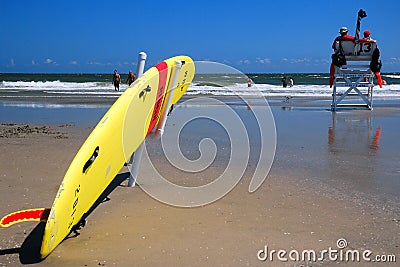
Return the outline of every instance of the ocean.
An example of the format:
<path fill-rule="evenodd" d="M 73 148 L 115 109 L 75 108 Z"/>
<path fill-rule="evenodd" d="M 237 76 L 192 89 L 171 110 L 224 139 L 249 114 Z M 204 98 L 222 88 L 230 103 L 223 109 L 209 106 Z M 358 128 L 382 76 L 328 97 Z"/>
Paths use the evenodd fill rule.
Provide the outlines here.
<path fill-rule="evenodd" d="M 328 84 L 329 77 L 327 73 L 297 73 L 291 74 L 286 74 L 248 74 L 255 84 L 249 88 L 247 84 L 247 77 L 242 74 L 196 74 L 195 79 L 186 94 L 193 96 L 199 95 L 218 96 L 234 96 L 236 95 L 274 97 L 314 97 L 331 98 L 332 90 Z M 94 103 L 111 98 L 115 99 L 129 86 L 125 83 L 121 84 L 121 92 L 114 91 L 111 74 L 18 74 L 0 73 L 0 100 L 18 102 L 19 100 L 35 102 L 35 98 L 45 102 L 62 98 L 65 99 L 78 99 L 83 96 L 87 99 L 97 99 Z M 383 73 L 381 77 L 389 83 L 381 88 L 375 85 L 374 92 L 374 97 L 382 99 L 396 99 L 400 98 L 400 73 Z M 293 87 L 282 88 L 281 79 L 283 75 L 289 79 L 291 76 L 295 82 Z M 121 75 L 122 82 L 126 81 L 127 75 Z"/>

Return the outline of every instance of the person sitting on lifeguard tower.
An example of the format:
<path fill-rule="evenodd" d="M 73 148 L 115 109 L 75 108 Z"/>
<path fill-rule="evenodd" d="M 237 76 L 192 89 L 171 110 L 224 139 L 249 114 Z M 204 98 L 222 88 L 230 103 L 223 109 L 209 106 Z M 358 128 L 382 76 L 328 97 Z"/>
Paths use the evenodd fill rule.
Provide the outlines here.
<path fill-rule="evenodd" d="M 355 37 L 350 35 L 348 35 L 348 28 L 346 27 L 341 27 L 339 32 L 340 34 L 340 36 L 337 36 L 334 41 L 332 45 L 332 47 L 335 51 L 336 50 L 335 45 L 336 47 L 336 42 L 341 41 L 354 41 L 355 39 Z"/>
<path fill-rule="evenodd" d="M 375 42 L 375 40 L 371 39 L 370 34 L 371 36 L 371 32 L 369 30 L 365 30 L 363 34 L 364 36 L 364 38 L 362 38 L 361 37 L 360 42 Z"/>

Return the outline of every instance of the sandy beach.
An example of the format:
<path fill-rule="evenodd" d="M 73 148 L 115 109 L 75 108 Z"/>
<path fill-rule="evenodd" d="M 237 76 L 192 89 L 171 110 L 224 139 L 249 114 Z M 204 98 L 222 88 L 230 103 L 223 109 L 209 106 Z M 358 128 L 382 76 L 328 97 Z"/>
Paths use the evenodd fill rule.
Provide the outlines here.
<path fill-rule="evenodd" d="M 88 218 L 87 223 L 78 236 L 63 241 L 47 259 L 35 265 L 42 266 L 334 266 L 339 263 L 344 266 L 394 266 L 398 263 L 366 262 L 365 258 L 357 262 L 329 258 L 327 254 L 320 260 L 293 260 L 294 252 L 314 250 L 319 257 L 322 250 L 338 250 L 338 241 L 346 242 L 345 250 L 371 251 L 370 259 L 377 260 L 376 256 L 395 255 L 397 262 L 400 256 L 400 199 L 398 193 L 400 189 L 400 144 L 398 140 L 400 107 L 379 105 L 372 111 L 350 111 L 331 113 L 325 104 L 314 100 L 293 99 L 288 101 L 271 100 L 277 135 L 276 155 L 267 178 L 257 191 L 249 194 L 248 187 L 258 161 L 258 146 L 260 141 L 255 133 L 256 125 L 245 106 L 232 104 L 248 130 L 251 149 L 248 165 L 238 185 L 224 197 L 210 204 L 194 208 L 182 208 L 164 204 L 152 198 L 141 189 L 141 179 L 138 186 L 130 188 L 125 180 L 109 194 L 109 199 L 98 206 Z M 82 123 L 68 123 L 70 118 L 57 123 L 7 121 L 0 124 L 0 142 L 3 153 L 0 154 L 0 216 L 17 210 L 41 207 L 50 207 L 64 174 L 77 151 L 97 122 L 100 112 Z M 188 187 L 207 183 L 223 172 L 229 159 L 228 146 L 218 127 L 201 120 L 182 133 L 181 141 L 187 157 L 194 159 L 198 156 L 198 141 L 206 137 L 214 139 L 219 152 L 209 168 L 196 174 L 177 170 L 168 163 L 156 141 L 150 141 L 147 145 L 151 160 L 159 172 Z M 29 222 L 0 229 L 0 266 L 19 266 L 19 248 L 37 223 Z M 175 127 L 172 117 L 168 120 L 166 131 Z M 128 168 L 121 169 L 121 177 L 126 177 Z M 288 252 L 279 259 L 278 250 Z M 219 106 L 211 106 L 207 109 L 218 110 Z M 235 100 L 221 99 L 226 103 Z M 184 112 L 178 107 L 175 112 Z M 194 108 L 189 106 L 187 112 Z"/>

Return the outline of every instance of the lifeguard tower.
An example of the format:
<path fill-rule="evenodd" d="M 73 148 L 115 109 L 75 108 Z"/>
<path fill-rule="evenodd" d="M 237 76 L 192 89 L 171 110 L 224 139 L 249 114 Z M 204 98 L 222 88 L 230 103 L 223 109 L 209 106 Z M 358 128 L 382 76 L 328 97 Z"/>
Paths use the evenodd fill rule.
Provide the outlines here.
<path fill-rule="evenodd" d="M 337 41 L 335 45 L 337 50 L 339 50 L 341 45 L 346 60 L 346 64 L 339 67 L 335 66 L 331 110 L 335 111 L 339 108 L 364 108 L 372 110 L 373 102 L 374 73 L 370 68 L 370 64 L 374 50 L 377 49 L 377 44 L 375 40 L 362 40 L 354 41 Z"/>

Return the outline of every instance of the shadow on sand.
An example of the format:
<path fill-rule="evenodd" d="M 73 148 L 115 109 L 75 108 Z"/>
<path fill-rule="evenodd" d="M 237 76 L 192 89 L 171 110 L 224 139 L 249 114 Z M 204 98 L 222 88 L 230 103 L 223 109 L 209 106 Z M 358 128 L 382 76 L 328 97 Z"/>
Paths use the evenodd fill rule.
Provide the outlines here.
<path fill-rule="evenodd" d="M 16 254 L 19 253 L 19 259 L 22 264 L 32 264 L 41 262 L 43 260 L 40 256 L 40 251 L 42 240 L 43 235 L 46 223 L 41 221 L 32 231 L 24 241 L 20 248 L 6 249 L 0 250 L 0 255 Z M 87 217 L 102 203 L 109 200 L 108 195 L 125 180 L 129 177 L 130 173 L 128 172 L 118 174 L 110 184 L 103 192 L 95 202 L 91 208 L 83 216 L 80 223 L 77 223 L 78 227 L 75 227 L 70 231 L 75 233 L 75 235 L 70 236 L 71 232 L 65 239 L 72 238 L 80 234 L 76 232 L 81 228 L 78 226 L 84 226 L 84 222 Z"/>

